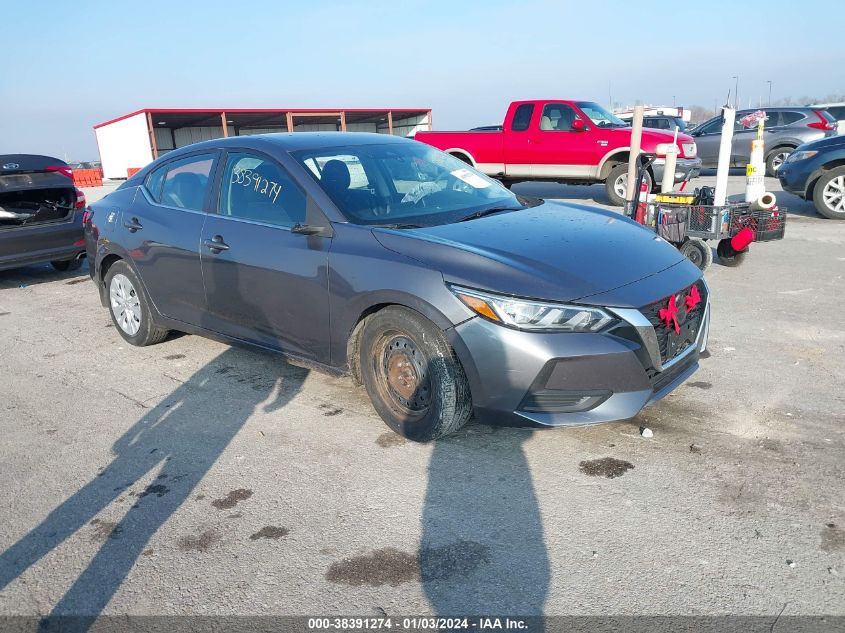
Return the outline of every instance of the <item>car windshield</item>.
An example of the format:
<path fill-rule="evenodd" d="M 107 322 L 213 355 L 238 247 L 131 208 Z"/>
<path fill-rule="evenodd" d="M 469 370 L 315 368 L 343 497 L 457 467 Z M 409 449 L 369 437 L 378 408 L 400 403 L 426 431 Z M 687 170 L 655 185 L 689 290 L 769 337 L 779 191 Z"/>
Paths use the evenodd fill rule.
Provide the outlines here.
<path fill-rule="evenodd" d="M 630 124 L 622 120 L 599 105 L 593 102 L 576 102 L 576 104 L 587 117 L 598 127 L 605 128 L 628 127 Z"/>
<path fill-rule="evenodd" d="M 410 141 L 402 143 L 367 144 L 299 151 L 293 154 L 329 196 L 349 221 L 359 224 L 405 227 L 444 224 L 482 215 L 495 210 L 515 210 L 534 205 L 533 201 L 515 195 L 496 181 L 476 171 L 464 162 L 422 143 Z"/>

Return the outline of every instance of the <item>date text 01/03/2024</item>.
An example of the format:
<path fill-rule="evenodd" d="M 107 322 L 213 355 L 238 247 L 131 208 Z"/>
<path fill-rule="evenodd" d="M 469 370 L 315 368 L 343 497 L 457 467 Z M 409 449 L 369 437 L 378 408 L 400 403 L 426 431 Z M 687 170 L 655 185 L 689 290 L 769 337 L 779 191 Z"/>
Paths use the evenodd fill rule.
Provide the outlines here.
<path fill-rule="evenodd" d="M 528 624 L 524 619 L 514 618 L 487 617 L 467 618 L 415 617 L 391 618 L 342 617 L 338 618 L 309 618 L 307 625 L 309 630 L 318 631 L 322 630 L 345 631 L 396 629 L 400 631 L 479 630 L 528 630 Z"/>

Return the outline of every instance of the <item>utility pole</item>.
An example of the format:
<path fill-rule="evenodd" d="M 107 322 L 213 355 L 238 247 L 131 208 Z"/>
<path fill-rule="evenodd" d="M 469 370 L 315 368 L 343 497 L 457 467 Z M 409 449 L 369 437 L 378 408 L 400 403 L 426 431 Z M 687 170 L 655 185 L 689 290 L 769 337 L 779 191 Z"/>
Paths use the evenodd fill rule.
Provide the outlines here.
<path fill-rule="evenodd" d="M 771 100 L 772 86 L 772 82 L 771 80 L 767 80 L 769 93 L 768 96 L 768 100 L 767 105 L 771 107 Z"/>
<path fill-rule="evenodd" d="M 732 77 L 735 81 L 735 93 L 734 108 L 738 110 L 738 81 L 739 77 L 738 75 L 736 76 L 732 76 Z"/>
<path fill-rule="evenodd" d="M 673 95 L 673 107 L 676 107 L 676 97 L 677 96 Z"/>

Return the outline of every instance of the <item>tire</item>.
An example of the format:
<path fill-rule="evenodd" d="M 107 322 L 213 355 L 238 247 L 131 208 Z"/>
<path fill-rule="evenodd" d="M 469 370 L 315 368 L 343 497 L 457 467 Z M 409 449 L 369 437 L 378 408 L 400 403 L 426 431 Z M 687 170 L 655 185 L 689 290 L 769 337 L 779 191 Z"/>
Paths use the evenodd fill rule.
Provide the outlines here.
<path fill-rule="evenodd" d="M 125 261 L 117 261 L 109 268 L 105 279 L 105 283 L 110 315 L 117 330 L 128 343 L 138 347 L 156 344 L 164 340 L 169 332 L 155 323 L 149 300 L 138 277 Z"/>
<path fill-rule="evenodd" d="M 711 265 L 713 257 L 711 249 L 704 240 L 696 238 L 690 238 L 683 243 L 680 248 L 680 252 L 696 265 L 700 270 L 705 271 Z"/>
<path fill-rule="evenodd" d="M 730 239 L 723 239 L 718 243 L 717 250 L 717 254 L 719 258 L 719 263 L 727 267 L 736 267 L 742 264 L 750 250 L 747 248 L 738 252 L 733 249 L 730 243 Z"/>
<path fill-rule="evenodd" d="M 826 171 L 817 181 L 813 190 L 813 202 L 819 214 L 829 219 L 845 220 L 845 165 Z"/>
<path fill-rule="evenodd" d="M 770 177 L 777 177 L 777 169 L 792 152 L 795 149 L 791 147 L 779 147 L 771 151 L 766 157 L 766 175 Z"/>
<path fill-rule="evenodd" d="M 605 183 L 606 192 L 612 206 L 625 206 L 626 202 L 626 188 L 628 168 L 628 163 L 620 163 L 613 167 L 607 177 Z M 648 191 L 652 191 L 652 181 L 651 174 L 647 172 L 645 178 L 647 183 Z"/>
<path fill-rule="evenodd" d="M 400 306 L 390 306 L 372 315 L 364 325 L 360 343 L 360 367 L 362 380 L 377 413 L 393 431 L 413 441 L 427 442 L 457 431 L 470 419 L 472 412 L 471 396 L 463 368 L 439 328 L 418 313 Z"/>
<path fill-rule="evenodd" d="M 54 269 L 61 272 L 65 272 L 78 270 L 82 265 L 82 257 L 69 260 L 58 260 L 50 262 Z"/>

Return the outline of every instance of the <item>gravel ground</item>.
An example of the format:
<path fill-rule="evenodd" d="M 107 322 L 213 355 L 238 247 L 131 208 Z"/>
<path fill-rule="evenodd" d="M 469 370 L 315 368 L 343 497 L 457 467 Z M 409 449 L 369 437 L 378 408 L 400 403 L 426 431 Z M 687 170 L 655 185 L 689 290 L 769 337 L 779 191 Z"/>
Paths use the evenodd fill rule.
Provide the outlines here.
<path fill-rule="evenodd" d="M 844 224 L 818 218 L 809 204 L 782 194 L 791 211 L 786 240 L 756 246 L 739 269 L 713 265 L 706 275 L 714 297 L 709 357 L 689 383 L 633 420 L 586 428 L 535 431 L 491 427 L 478 422 L 435 444 L 412 444 L 389 432 L 353 382 L 294 367 L 275 356 L 190 336 L 173 336 L 159 346 L 131 349 L 116 333 L 85 271 L 61 275 L 44 266 L 0 272 L 0 370 L 4 376 L 0 409 L 0 614 L 428 614 L 432 613 L 845 615 L 845 410 L 841 376 L 845 375 Z M 516 191 L 591 203 L 604 203 L 603 188 L 523 184 Z M 742 192 L 743 178 L 734 175 L 731 189 Z M 654 431 L 650 440 L 639 435 L 641 425 Z M 86 192 L 93 201 L 105 188 Z"/>

